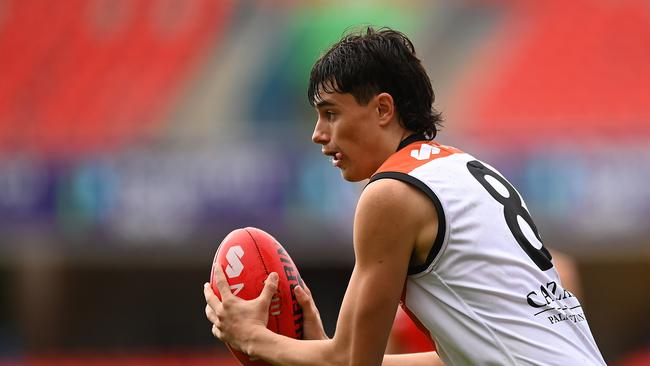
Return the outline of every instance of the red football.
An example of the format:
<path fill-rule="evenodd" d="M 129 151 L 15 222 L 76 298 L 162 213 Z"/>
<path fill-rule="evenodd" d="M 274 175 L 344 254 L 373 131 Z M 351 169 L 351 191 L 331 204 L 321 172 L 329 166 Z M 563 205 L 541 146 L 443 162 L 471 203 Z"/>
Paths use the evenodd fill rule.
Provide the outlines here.
<path fill-rule="evenodd" d="M 228 280 L 232 293 L 243 299 L 250 300 L 258 297 L 263 289 L 265 280 L 272 271 L 279 274 L 278 291 L 270 306 L 267 328 L 277 333 L 293 338 L 302 339 L 303 333 L 303 317 L 302 310 L 295 297 L 293 288 L 303 283 L 296 266 L 286 251 L 276 239 L 264 231 L 253 227 L 249 227 L 233 231 L 225 237 L 218 248 L 213 261 L 210 282 L 214 293 L 221 298 L 216 286 L 215 269 L 217 265 L 221 266 Z M 231 352 L 245 366 L 259 366 L 270 364 L 258 359 L 251 359 L 248 355 L 233 349 L 228 345 Z"/>

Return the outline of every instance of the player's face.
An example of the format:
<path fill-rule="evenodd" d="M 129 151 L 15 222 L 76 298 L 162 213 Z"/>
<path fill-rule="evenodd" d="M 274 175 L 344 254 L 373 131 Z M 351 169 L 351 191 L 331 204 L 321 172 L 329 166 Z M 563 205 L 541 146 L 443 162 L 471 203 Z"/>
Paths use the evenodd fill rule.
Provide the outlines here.
<path fill-rule="evenodd" d="M 365 105 L 359 105 L 352 94 L 329 93 L 321 92 L 316 107 L 318 114 L 318 119 L 312 137 L 313 142 L 322 145 L 322 152 L 330 157 L 332 165 L 340 169 L 344 179 L 354 182 L 369 178 L 380 166 L 385 158 L 376 153 L 377 149 L 378 125 L 375 101 L 374 99 Z"/>

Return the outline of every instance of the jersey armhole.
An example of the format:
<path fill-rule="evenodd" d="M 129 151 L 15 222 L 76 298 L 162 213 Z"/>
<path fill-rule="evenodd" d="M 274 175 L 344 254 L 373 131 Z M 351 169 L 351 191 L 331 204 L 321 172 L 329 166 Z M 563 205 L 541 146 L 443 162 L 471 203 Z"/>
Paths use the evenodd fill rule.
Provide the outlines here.
<path fill-rule="evenodd" d="M 380 179 L 395 179 L 409 184 L 417 188 L 428 196 L 433 203 L 438 216 L 438 229 L 437 234 L 431 249 L 428 254 L 425 262 L 419 265 L 409 267 L 408 272 L 409 276 L 418 274 L 427 270 L 434 261 L 441 251 L 446 233 L 446 220 L 443 208 L 437 196 L 428 186 L 418 179 L 405 173 L 397 172 L 381 172 L 371 177 L 368 184 Z"/>

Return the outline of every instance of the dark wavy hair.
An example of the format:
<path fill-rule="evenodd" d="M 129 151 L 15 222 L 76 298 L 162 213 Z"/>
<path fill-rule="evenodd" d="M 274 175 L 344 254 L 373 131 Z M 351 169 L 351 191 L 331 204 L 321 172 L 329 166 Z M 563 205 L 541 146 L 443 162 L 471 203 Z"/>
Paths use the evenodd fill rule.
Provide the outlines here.
<path fill-rule="evenodd" d="M 432 107 L 435 98 L 429 77 L 416 54 L 412 42 L 401 32 L 386 27 L 375 30 L 371 26 L 345 35 L 315 62 L 311 72 L 308 91 L 308 102 L 314 107 L 319 101 L 319 95 L 321 91 L 329 93 L 351 93 L 360 105 L 366 105 L 372 97 L 384 91 L 393 97 L 400 122 L 406 129 L 423 134 L 430 139 L 434 138 L 442 121 L 441 114 Z"/>

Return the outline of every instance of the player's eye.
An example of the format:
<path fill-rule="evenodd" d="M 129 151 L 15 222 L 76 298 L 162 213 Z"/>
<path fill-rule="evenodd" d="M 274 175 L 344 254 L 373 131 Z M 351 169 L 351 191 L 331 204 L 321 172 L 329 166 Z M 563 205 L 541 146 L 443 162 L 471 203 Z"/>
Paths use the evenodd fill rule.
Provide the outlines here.
<path fill-rule="evenodd" d="M 334 119 L 335 115 L 335 113 L 331 111 L 326 111 L 325 114 L 328 120 L 331 121 Z"/>

